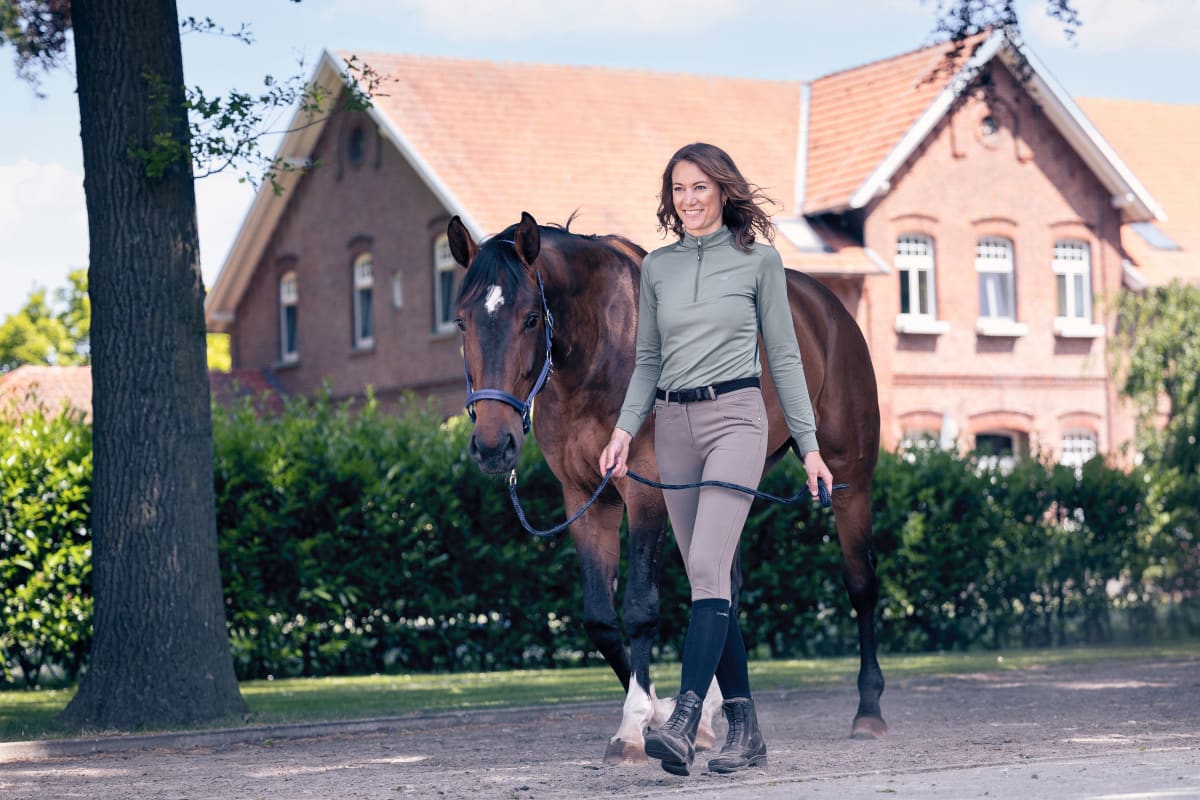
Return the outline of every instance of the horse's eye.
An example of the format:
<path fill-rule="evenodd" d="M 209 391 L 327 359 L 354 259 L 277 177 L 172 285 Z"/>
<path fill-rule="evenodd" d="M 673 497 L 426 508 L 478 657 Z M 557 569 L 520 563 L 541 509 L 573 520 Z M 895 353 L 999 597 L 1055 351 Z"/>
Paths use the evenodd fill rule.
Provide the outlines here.
<path fill-rule="evenodd" d="M 460 331 L 465 332 L 465 321 L 460 317 L 455 317 L 454 323 Z"/>
<path fill-rule="evenodd" d="M 529 314 L 525 320 L 525 330 L 531 330 L 535 328 L 540 318 L 540 314 L 534 312 Z"/>

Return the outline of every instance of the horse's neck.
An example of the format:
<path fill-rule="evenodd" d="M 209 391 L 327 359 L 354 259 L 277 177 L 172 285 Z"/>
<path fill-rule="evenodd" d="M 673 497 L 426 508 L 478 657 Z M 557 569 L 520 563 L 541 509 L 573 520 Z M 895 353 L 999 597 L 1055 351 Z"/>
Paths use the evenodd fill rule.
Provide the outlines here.
<path fill-rule="evenodd" d="M 559 369 L 589 372 L 611 357 L 632 357 L 637 312 L 634 291 L 638 279 L 637 268 L 598 242 L 590 258 L 569 260 L 560 253 L 556 253 L 552 266 L 543 277 L 546 282 L 547 302 L 556 320 L 555 339 L 563 356 Z"/>

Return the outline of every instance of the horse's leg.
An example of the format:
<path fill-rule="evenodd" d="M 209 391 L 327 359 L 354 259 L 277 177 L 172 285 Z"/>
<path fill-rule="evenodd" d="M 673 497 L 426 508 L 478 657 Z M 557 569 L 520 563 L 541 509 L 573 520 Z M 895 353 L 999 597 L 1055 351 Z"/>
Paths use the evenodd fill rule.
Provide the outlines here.
<path fill-rule="evenodd" d="M 851 738 L 870 739 L 886 736 L 888 728 L 882 717 L 879 700 L 884 688 L 884 678 L 876 657 L 875 614 L 879 593 L 879 585 L 875 570 L 875 558 L 871 543 L 870 481 L 868 477 L 844 493 L 835 493 L 833 506 L 840 543 L 844 558 L 843 579 L 857 617 L 860 654 L 860 668 L 857 682 L 860 698 L 859 706 L 852 725 Z"/>
<path fill-rule="evenodd" d="M 620 525 L 623 508 L 601 497 L 570 529 L 579 561 L 583 599 L 583 625 L 589 637 L 627 691 L 630 685 L 631 669 L 629 655 L 625 647 L 616 609 L 615 601 L 620 561 Z M 573 488 L 564 487 L 564 499 L 567 508 L 580 508 L 591 496 Z"/>
<path fill-rule="evenodd" d="M 644 730 L 657 719 L 665 719 L 671 709 L 670 700 L 659 700 L 649 674 L 651 649 L 657 637 L 659 618 L 659 596 L 658 585 L 666 528 L 666 511 L 659 494 L 638 488 L 630 492 L 627 502 L 629 518 L 629 548 L 622 617 L 625 631 L 630 643 L 631 679 L 628 685 L 621 725 L 609 743 L 605 756 L 606 763 L 643 764 L 647 762 L 644 747 Z"/>

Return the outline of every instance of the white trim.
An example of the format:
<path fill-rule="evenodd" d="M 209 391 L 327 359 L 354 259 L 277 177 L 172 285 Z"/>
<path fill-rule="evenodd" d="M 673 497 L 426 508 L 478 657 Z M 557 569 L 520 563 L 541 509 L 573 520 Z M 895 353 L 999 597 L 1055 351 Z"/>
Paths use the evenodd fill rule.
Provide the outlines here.
<path fill-rule="evenodd" d="M 871 260 L 878 266 L 882 274 L 890 274 L 892 270 L 891 266 L 873 249 L 867 246 L 863 246 L 863 251 L 867 256 Z"/>
<path fill-rule="evenodd" d="M 302 173 L 285 171 L 276 178 L 284 190 L 277 196 L 271 186 L 262 186 L 257 192 L 211 289 L 205 299 L 206 322 L 214 332 L 228 332 L 235 319 L 235 309 L 249 284 L 253 272 L 292 196 Z M 445 183 L 378 105 L 373 105 L 366 112 L 379 128 L 381 134 L 391 142 L 447 211 L 458 214 L 476 240 L 483 239 L 483 231 L 472 215 L 468 213 Z M 288 165 L 308 164 L 313 149 L 328 121 L 323 119 L 313 123 L 311 113 L 300 108 L 294 114 L 276 156 Z M 310 82 L 332 93 L 340 91 L 347 83 L 341 77 L 349 64 L 328 51 L 323 51 Z"/>
<path fill-rule="evenodd" d="M 1113 196 L 1114 205 L 1122 210 L 1125 221 L 1166 220 L 1166 213 L 1036 56 L 1026 47 L 1017 48 L 1002 31 L 995 31 L 979 48 L 850 198 L 848 208 L 863 208 L 881 193 L 888 191 L 890 180 L 944 117 L 954 102 L 984 65 L 997 54 L 1010 69 L 1024 56 L 1032 70 L 1026 88 L 1050 121 Z"/>
<path fill-rule="evenodd" d="M 1053 333 L 1060 338 L 1084 338 L 1093 339 L 1102 337 L 1105 333 L 1105 326 L 1100 323 L 1094 323 L 1085 319 L 1077 318 L 1060 317 L 1056 316 L 1053 322 Z"/>
<path fill-rule="evenodd" d="M 1007 337 L 1011 338 L 1025 336 L 1028 332 L 1028 325 L 1005 318 L 993 318 L 979 317 L 976 324 L 976 331 L 978 335 L 992 337 Z"/>
<path fill-rule="evenodd" d="M 996 31 L 984 42 L 948 83 L 942 91 L 850 198 L 849 208 L 862 208 L 882 191 L 886 191 L 892 177 L 946 115 L 953 103 L 985 64 L 993 57 L 1007 40 L 1002 31 Z"/>
<path fill-rule="evenodd" d="M 896 315 L 895 324 L 896 333 L 920 335 L 939 335 L 947 333 L 950 328 L 948 321 L 936 319 L 930 315 L 910 314 L 901 313 Z"/>
<path fill-rule="evenodd" d="M 1127 215 L 1126 221 L 1146 221 L 1151 218 L 1162 221 L 1167 217 L 1162 208 L 1062 87 L 1032 51 L 1024 47 L 1018 48 L 1010 42 L 1000 53 L 1002 60 L 1011 67 L 1019 61 L 1019 56 L 1023 55 L 1032 69 L 1028 89 L 1048 118 L 1113 195 L 1113 204 Z"/>
<path fill-rule="evenodd" d="M 798 128 L 795 172 L 794 215 L 799 218 L 803 213 L 807 189 L 807 165 L 811 102 L 811 84 L 805 81 L 800 88 L 800 110 Z"/>

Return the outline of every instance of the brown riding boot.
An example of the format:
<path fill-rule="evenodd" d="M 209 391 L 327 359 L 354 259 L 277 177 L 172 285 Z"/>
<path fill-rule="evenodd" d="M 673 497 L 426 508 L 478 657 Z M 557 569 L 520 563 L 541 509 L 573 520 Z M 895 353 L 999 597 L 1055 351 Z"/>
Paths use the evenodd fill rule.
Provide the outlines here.
<path fill-rule="evenodd" d="M 664 770 L 673 774 L 685 776 L 689 774 L 695 755 L 694 743 L 701 716 L 703 701 L 695 692 L 690 690 L 677 697 L 674 711 L 662 728 L 649 730 L 645 736 L 645 752 L 648 757 L 659 759 Z"/>
<path fill-rule="evenodd" d="M 728 722 L 727 739 L 720 753 L 708 762 L 709 771 L 720 773 L 729 773 L 764 764 L 767 756 L 766 747 L 758 725 L 754 703 L 751 698 L 732 698 L 723 702 L 723 710 Z"/>

